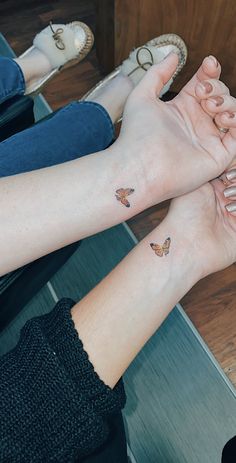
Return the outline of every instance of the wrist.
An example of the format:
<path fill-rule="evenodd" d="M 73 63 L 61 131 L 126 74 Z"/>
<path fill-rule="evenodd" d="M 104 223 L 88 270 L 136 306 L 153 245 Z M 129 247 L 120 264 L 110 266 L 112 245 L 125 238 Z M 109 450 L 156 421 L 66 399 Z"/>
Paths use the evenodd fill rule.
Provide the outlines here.
<path fill-rule="evenodd" d="M 168 165 L 165 161 L 166 157 L 162 152 L 160 157 L 159 147 L 154 158 L 149 152 L 151 148 L 147 146 L 146 151 L 141 153 L 138 142 L 134 145 L 125 143 L 121 136 L 120 136 L 110 149 L 116 153 L 116 157 L 120 159 L 120 163 L 124 168 L 124 173 L 128 174 L 130 180 L 134 180 L 134 184 L 138 185 L 136 190 L 140 192 L 139 203 L 139 207 L 143 210 L 166 200 L 172 198 L 173 186 L 173 179 L 168 173 L 170 169 Z M 161 162 L 157 161 L 161 158 Z"/>
<path fill-rule="evenodd" d="M 205 276 L 203 268 L 201 255 L 196 242 L 195 244 L 188 234 L 187 226 L 179 221 L 169 213 L 163 221 L 148 237 L 149 242 L 152 239 L 163 244 L 166 238 L 170 237 L 170 245 L 169 254 L 165 257 L 161 258 L 168 260 L 168 269 L 169 273 L 168 278 L 168 286 L 171 291 L 178 291 L 178 301 L 201 279 Z"/>
<path fill-rule="evenodd" d="M 151 195 L 151 190 L 148 185 L 148 183 L 144 174 L 144 170 L 138 161 L 137 157 L 128 146 L 123 149 L 122 144 L 116 142 L 106 150 L 107 158 L 111 164 L 112 174 L 113 179 L 111 179 L 114 186 L 114 195 L 117 189 L 122 188 L 130 188 L 134 190 L 133 194 L 128 199 L 130 203 L 130 207 L 126 209 L 127 217 L 125 220 L 139 213 L 155 204 Z"/>

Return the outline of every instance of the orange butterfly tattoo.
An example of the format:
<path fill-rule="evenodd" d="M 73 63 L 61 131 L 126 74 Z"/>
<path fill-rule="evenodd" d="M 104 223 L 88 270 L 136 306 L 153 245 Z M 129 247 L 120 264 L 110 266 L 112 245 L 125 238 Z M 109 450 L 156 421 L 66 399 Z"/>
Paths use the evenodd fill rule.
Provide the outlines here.
<path fill-rule="evenodd" d="M 169 251 L 171 240 L 169 236 L 165 241 L 163 245 L 156 244 L 154 243 L 150 243 L 151 248 L 154 250 L 156 255 L 160 257 L 163 257 L 164 254 L 165 256 L 169 254 Z"/>
<path fill-rule="evenodd" d="M 121 203 L 127 207 L 130 207 L 130 204 L 127 198 L 127 196 L 131 195 L 135 190 L 131 188 L 121 188 L 117 190 L 116 191 L 117 194 L 115 195 L 117 200 L 121 202 Z"/>

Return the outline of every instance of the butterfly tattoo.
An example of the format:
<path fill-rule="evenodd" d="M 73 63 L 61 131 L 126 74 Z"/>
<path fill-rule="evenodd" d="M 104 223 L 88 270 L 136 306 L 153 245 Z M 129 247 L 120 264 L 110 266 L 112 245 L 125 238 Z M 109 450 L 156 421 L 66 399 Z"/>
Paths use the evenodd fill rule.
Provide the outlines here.
<path fill-rule="evenodd" d="M 131 188 L 121 188 L 117 190 L 116 191 L 116 195 L 115 195 L 117 200 L 121 202 L 121 203 L 127 207 L 130 207 L 130 204 L 127 198 L 127 196 L 131 195 L 135 190 Z"/>
<path fill-rule="evenodd" d="M 169 236 L 164 242 L 164 244 L 162 245 L 157 244 L 153 243 L 150 243 L 151 248 L 154 250 L 156 255 L 160 257 L 163 257 L 164 254 L 165 256 L 169 254 L 169 251 L 171 240 Z"/>

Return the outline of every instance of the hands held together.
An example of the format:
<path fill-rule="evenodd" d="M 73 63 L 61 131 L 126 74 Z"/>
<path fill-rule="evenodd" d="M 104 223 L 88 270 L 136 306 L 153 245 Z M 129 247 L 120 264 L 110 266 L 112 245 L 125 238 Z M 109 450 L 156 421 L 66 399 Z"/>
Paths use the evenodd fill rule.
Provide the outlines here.
<path fill-rule="evenodd" d="M 136 191 L 140 188 L 146 208 L 169 198 L 173 198 L 169 212 L 164 222 L 170 223 L 182 242 L 182 249 L 187 248 L 192 260 L 199 265 L 199 278 L 224 268 L 233 263 L 236 259 L 236 170 L 232 168 L 236 154 L 236 100 L 230 96 L 228 88 L 219 80 L 221 68 L 217 60 L 212 56 L 205 58 L 197 72 L 176 97 L 169 102 L 162 102 L 158 98 L 162 88 L 172 75 L 177 65 L 177 55 L 171 53 L 162 63 L 153 66 L 131 94 L 126 104 L 121 132 L 116 144 L 122 154 L 121 162 L 131 171 L 135 172 L 135 182 L 127 185 Z M 135 200 L 135 192 L 130 199 L 131 207 Z M 161 241 L 156 230 L 157 242 Z"/>

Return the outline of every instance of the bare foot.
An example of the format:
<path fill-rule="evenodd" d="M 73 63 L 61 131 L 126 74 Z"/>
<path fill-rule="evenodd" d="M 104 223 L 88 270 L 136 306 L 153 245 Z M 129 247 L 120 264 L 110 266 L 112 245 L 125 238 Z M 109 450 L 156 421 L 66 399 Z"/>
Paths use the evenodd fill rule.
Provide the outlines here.
<path fill-rule="evenodd" d="M 102 105 L 106 110 L 110 116 L 113 123 L 114 123 L 120 119 L 123 113 L 124 107 L 128 97 L 132 91 L 134 87 L 132 80 L 127 76 L 123 76 L 122 74 L 118 74 L 117 76 L 112 79 L 102 88 L 96 92 L 96 96 L 86 99 L 89 101 L 93 101 L 98 103 Z"/>
<path fill-rule="evenodd" d="M 15 60 L 20 67 L 23 73 L 25 80 L 27 86 L 31 85 L 34 81 L 46 75 L 52 70 L 52 66 L 49 61 L 46 55 L 39 50 L 34 47 L 27 57 L 17 58 Z"/>

